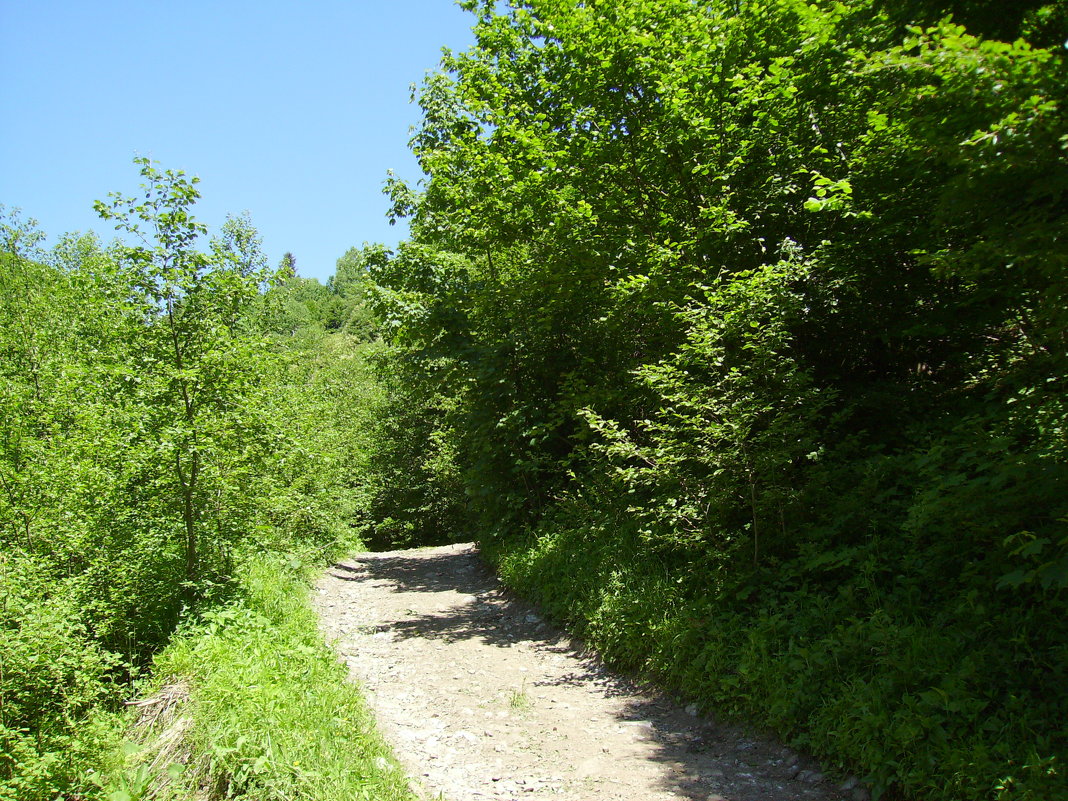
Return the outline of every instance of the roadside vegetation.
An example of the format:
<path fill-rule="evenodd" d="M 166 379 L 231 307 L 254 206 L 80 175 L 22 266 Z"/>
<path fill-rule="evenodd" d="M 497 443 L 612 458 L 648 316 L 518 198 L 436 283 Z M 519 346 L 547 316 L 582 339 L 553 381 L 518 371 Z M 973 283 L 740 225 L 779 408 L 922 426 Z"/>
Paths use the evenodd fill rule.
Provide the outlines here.
<path fill-rule="evenodd" d="M 756 720 L 887 798 L 1044 800 L 1068 795 L 1068 415 L 1067 106 L 1068 8 L 1062 3 L 885 2 L 761 2 L 485 3 L 472 0 L 477 46 L 449 56 L 420 92 L 425 119 L 412 142 L 428 180 L 419 188 L 392 182 L 394 213 L 411 218 L 413 239 L 372 270 L 389 353 L 395 436 L 387 452 L 423 480 L 394 497 L 378 531 L 431 542 L 444 532 L 479 539 L 506 581 L 568 623 L 616 664 L 651 676 L 694 700 Z"/>
<path fill-rule="evenodd" d="M 199 192 L 195 180 L 139 159 L 143 190 L 134 199 L 115 195 L 97 209 L 127 236 L 106 246 L 92 236 L 68 235 L 46 252 L 33 222 L 5 213 L 0 261 L 0 546 L 0 799 L 76 798 L 121 801 L 151 797 L 404 798 L 405 786 L 340 664 L 319 637 L 306 596 L 308 575 L 360 543 L 357 479 L 364 451 L 360 438 L 376 391 L 367 377 L 375 333 L 344 286 L 344 258 L 333 288 L 295 276 L 292 257 L 269 269 L 248 219 L 232 217 L 212 238 L 192 214 Z M 326 754 L 326 742 L 346 749 Z"/>
<path fill-rule="evenodd" d="M 239 569 L 237 596 L 228 604 L 208 612 L 176 634 L 169 646 L 154 660 L 153 691 L 139 703 L 140 716 L 134 728 L 136 749 L 131 749 L 121 781 L 136 781 L 155 798 L 186 798 L 207 787 L 209 797 L 246 797 L 260 799 L 410 799 L 407 778 L 375 731 L 374 723 L 355 685 L 347 681 L 347 671 L 320 636 L 315 615 L 306 600 L 308 578 L 322 567 L 318 560 L 306 566 L 291 556 L 250 554 Z"/>

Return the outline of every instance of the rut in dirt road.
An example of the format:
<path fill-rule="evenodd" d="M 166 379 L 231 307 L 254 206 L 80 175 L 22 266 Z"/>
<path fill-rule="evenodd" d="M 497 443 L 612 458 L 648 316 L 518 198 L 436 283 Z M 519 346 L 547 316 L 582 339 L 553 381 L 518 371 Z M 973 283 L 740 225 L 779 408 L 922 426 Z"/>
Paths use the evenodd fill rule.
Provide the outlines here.
<path fill-rule="evenodd" d="M 865 800 L 867 792 L 853 781 L 835 788 L 811 765 L 777 743 L 743 734 L 612 674 L 541 618 L 533 608 L 510 597 L 480 560 L 472 544 L 360 555 L 334 566 L 318 583 L 314 599 L 322 627 L 363 688 L 381 728 L 412 777 L 416 794 L 458 801 L 481 799 L 537 799 L 645 801 L 680 799 L 707 801 Z"/>

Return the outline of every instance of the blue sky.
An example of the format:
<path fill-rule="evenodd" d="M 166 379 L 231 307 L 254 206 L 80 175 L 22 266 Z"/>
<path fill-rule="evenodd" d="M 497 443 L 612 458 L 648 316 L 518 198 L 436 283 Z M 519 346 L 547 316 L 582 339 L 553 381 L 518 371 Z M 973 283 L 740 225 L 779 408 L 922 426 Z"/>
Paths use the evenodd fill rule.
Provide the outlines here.
<path fill-rule="evenodd" d="M 63 231 L 95 230 L 108 240 L 114 232 L 92 212 L 92 202 L 115 190 L 131 195 L 140 183 L 133 156 L 148 155 L 164 168 L 181 169 L 202 179 L 197 217 L 214 228 L 229 213 L 249 212 L 272 264 L 291 250 L 301 275 L 326 280 L 344 250 L 367 241 L 394 244 L 408 232 L 385 222 L 387 202 L 380 190 L 388 168 L 412 182 L 421 176 L 408 148 L 409 127 L 419 121 L 418 107 L 409 102 L 409 87 L 438 65 L 443 45 L 460 50 L 471 44 L 474 18 L 447 0 L 256 1 L 116 2 L 109 0 L 0 0 L 0 203 L 36 218 L 52 242 Z"/>

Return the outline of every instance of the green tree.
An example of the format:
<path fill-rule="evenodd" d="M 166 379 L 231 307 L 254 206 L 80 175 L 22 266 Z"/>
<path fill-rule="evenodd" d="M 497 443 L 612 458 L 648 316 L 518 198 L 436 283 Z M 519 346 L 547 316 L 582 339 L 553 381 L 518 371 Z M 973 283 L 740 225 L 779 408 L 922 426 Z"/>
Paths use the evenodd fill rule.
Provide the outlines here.
<path fill-rule="evenodd" d="M 207 252 L 197 248 L 207 229 L 190 214 L 199 195 L 197 178 L 186 178 L 182 171 L 158 170 L 147 158 L 135 159 L 144 180 L 142 196 L 132 198 L 112 193 L 110 203 L 96 202 L 97 212 L 133 240 L 116 251 L 141 299 L 148 324 L 144 351 L 140 358 L 142 397 L 150 416 L 149 427 L 158 440 L 160 462 L 170 466 L 166 483 L 172 488 L 182 523 L 186 593 L 191 599 L 206 576 L 204 568 L 225 569 L 229 545 L 237 533 L 221 505 L 227 489 L 235 489 L 226 453 L 239 444 L 244 420 L 243 400 L 256 378 L 257 348 L 243 318 L 258 296 L 261 285 L 269 278 L 255 232 L 246 218 L 230 218 Z"/>
<path fill-rule="evenodd" d="M 286 252 L 283 256 L 279 264 L 279 272 L 283 278 L 291 278 L 295 277 L 297 273 L 296 266 L 296 260 L 292 253 Z"/>
<path fill-rule="evenodd" d="M 370 271 L 389 257 L 385 246 L 365 244 L 362 248 L 350 248 L 337 260 L 335 272 L 326 284 L 334 299 L 330 307 L 330 318 L 327 326 L 334 330 L 344 330 L 364 340 L 374 339 L 378 334 L 369 303 Z"/>
<path fill-rule="evenodd" d="M 846 764 L 861 765 L 877 785 L 944 797 L 1041 797 L 1063 792 L 1065 696 L 1046 699 L 1030 676 L 1062 676 L 1068 578 L 1065 346 L 1068 264 L 1062 254 L 1067 205 L 1064 3 L 857 2 L 632 0 L 570 4 L 546 0 L 462 3 L 476 18 L 474 47 L 447 57 L 419 95 L 424 119 L 411 144 L 428 179 L 421 193 L 391 178 L 393 214 L 411 216 L 414 241 L 377 268 L 384 330 L 404 384 L 395 401 L 423 410 L 432 430 L 415 438 L 396 431 L 397 461 L 434 484 L 424 466 L 448 462 L 482 540 L 503 542 L 507 564 L 530 566 L 528 581 L 565 583 L 538 590 L 632 667 L 686 643 L 724 679 L 685 674 L 695 691 L 750 709 Z M 850 643 L 925 642 L 910 659 L 852 663 L 837 679 L 823 674 L 799 641 L 818 641 L 838 659 Z M 633 587 L 665 587 L 690 614 L 666 624 Z M 408 492 L 405 531 L 433 531 L 437 507 Z M 937 712 L 928 687 L 945 687 L 960 718 Z M 819 700 L 855 691 L 857 715 Z M 935 730 L 923 755 L 914 732 Z M 893 734 L 874 735 L 878 720 L 892 721 Z M 949 673 L 935 653 L 960 657 Z M 1009 666 L 1022 660 L 1035 667 L 1028 677 Z M 667 657 L 657 670 L 680 676 Z"/>
<path fill-rule="evenodd" d="M 326 287 L 296 277 L 283 282 L 266 273 L 257 235 L 246 216 L 228 219 L 202 249 L 205 230 L 189 213 L 198 194 L 193 181 L 140 160 L 144 194 L 135 200 L 118 196 L 103 210 L 128 239 L 103 248 L 93 235 L 64 235 L 49 252 L 39 248 L 41 233 L 15 215 L 0 218 L 0 728 L 0 797 L 38 801 L 63 797 L 95 798 L 99 793 L 87 783 L 87 767 L 100 771 L 126 724 L 115 712 L 129 693 L 129 681 L 204 595 L 229 592 L 229 563 L 240 558 L 239 549 L 288 549 L 321 555 L 351 545 L 360 520 L 358 488 L 362 466 L 370 459 L 361 441 L 369 382 L 350 380 L 368 370 L 361 346 L 345 334 L 327 338 L 318 319 L 307 321 L 319 336 L 272 330 L 274 301 L 286 292 L 309 303 L 333 299 Z"/>

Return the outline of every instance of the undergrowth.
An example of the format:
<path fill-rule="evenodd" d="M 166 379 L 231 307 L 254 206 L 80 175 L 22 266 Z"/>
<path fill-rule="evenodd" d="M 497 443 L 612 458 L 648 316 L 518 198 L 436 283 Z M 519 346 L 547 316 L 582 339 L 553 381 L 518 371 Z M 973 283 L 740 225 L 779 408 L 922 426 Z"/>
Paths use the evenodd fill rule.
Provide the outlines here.
<path fill-rule="evenodd" d="M 86 771 L 110 764 L 124 728 L 124 717 L 115 711 L 124 691 L 114 677 L 120 659 L 94 641 L 86 626 L 78 620 L 79 610 L 67 585 L 60 584 L 61 592 L 45 593 L 46 582 L 39 577 L 46 572 L 33 562 L 0 552 L 0 801 L 50 801 L 59 797 L 81 797 L 95 788 L 85 783 Z"/>
<path fill-rule="evenodd" d="M 175 694 L 174 687 L 188 687 L 186 709 L 174 716 L 168 725 L 152 725 L 127 763 L 121 801 L 142 797 L 185 798 L 195 793 L 215 798 L 284 799 L 410 799 L 405 778 L 378 733 L 357 688 L 346 681 L 345 669 L 323 641 L 307 599 L 306 571 L 297 558 L 274 555 L 251 556 L 240 570 L 239 593 L 231 603 L 204 614 L 199 621 L 182 629 L 155 660 L 153 692 Z M 181 729 L 181 743 L 175 742 L 174 728 Z"/>
<path fill-rule="evenodd" d="M 977 799 L 1037 801 L 1068 797 L 1068 779 L 1063 762 L 1068 733 L 1068 710 L 1058 688 L 1063 677 L 1063 650 L 1042 650 L 1041 642 L 1059 642 L 1055 622 L 1038 631 L 1025 608 L 1004 607 L 993 620 L 985 606 L 994 600 L 972 597 L 937 606 L 920 593 L 881 594 L 864 573 L 841 576 L 836 589 L 789 581 L 791 565 L 780 565 L 778 584 L 765 577 L 763 592 L 754 593 L 709 569 L 699 576 L 652 553 L 625 524 L 588 513 L 585 520 L 558 514 L 544 521 L 534 536 L 488 540 L 482 545 L 504 582 L 571 627 L 613 665 L 641 674 L 707 707 L 774 730 L 791 743 L 818 756 L 833 774 L 858 773 L 872 789 L 872 798 Z"/>

